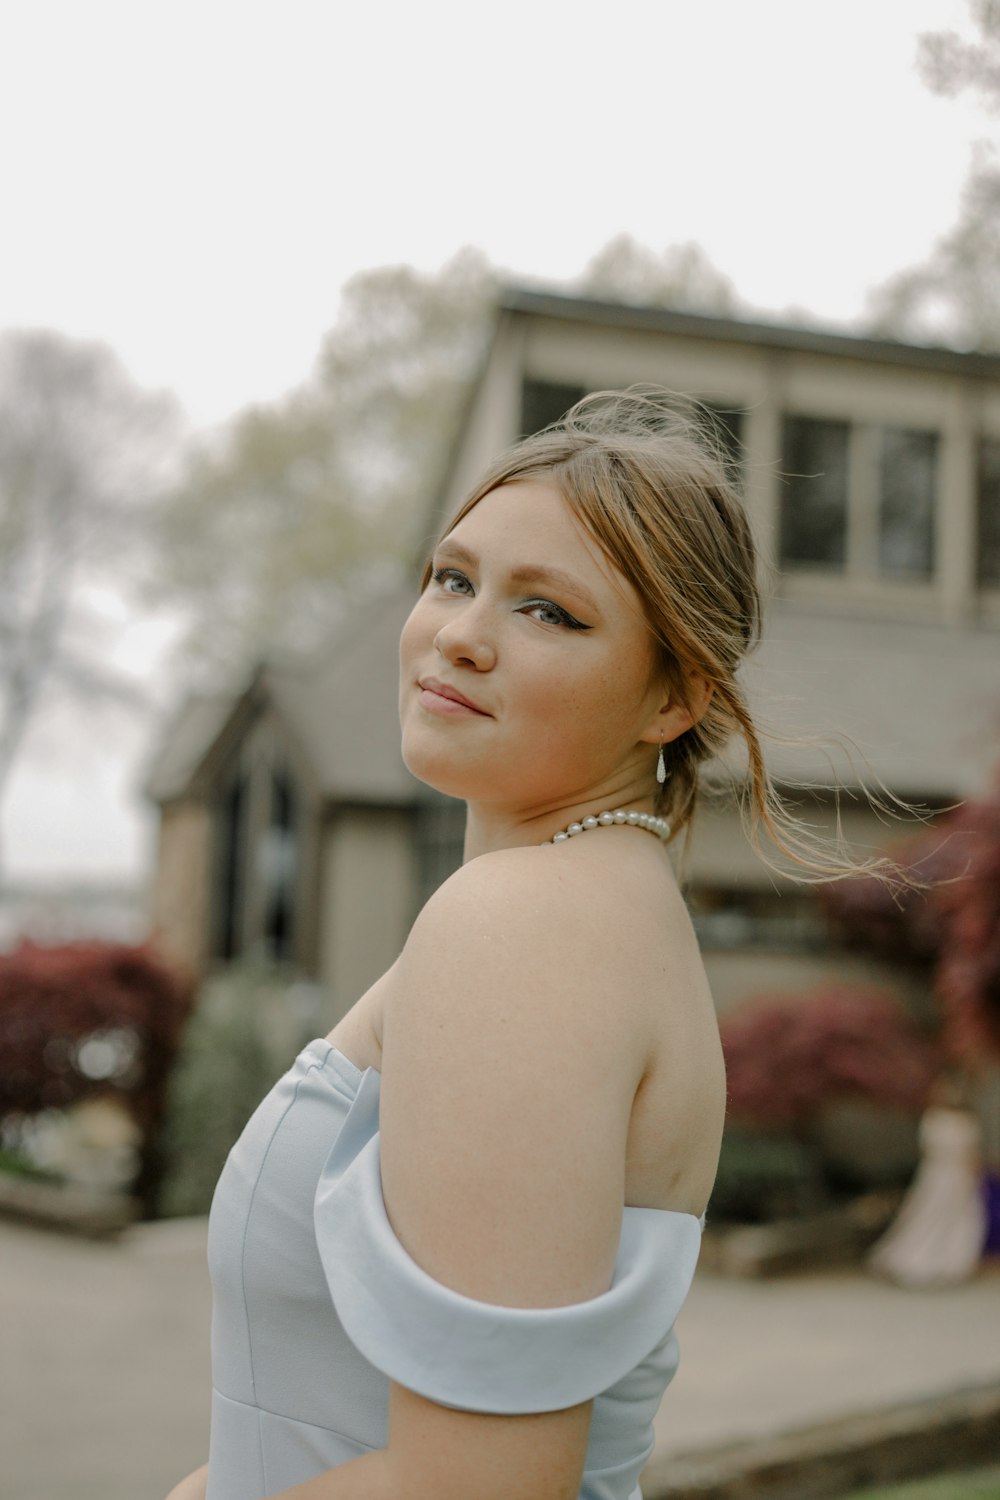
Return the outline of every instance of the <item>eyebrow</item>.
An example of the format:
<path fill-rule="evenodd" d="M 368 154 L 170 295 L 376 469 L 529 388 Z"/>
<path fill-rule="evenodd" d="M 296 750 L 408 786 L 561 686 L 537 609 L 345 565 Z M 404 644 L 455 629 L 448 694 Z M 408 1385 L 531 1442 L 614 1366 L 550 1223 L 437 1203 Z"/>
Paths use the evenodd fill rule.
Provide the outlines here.
<path fill-rule="evenodd" d="M 589 609 L 599 615 L 601 611 L 593 595 L 574 575 L 559 568 L 525 563 L 512 568 L 510 574 L 512 581 L 527 584 L 554 585 L 557 590 L 568 589 Z M 478 557 L 461 543 L 445 537 L 436 550 L 436 555 L 444 554 L 468 566 L 478 566 Z"/>

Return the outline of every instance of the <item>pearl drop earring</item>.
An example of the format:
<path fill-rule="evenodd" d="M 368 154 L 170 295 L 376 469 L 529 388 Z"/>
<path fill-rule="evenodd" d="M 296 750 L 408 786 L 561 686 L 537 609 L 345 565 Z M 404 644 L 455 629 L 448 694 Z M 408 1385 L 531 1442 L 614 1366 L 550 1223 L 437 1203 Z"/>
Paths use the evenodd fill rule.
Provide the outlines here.
<path fill-rule="evenodd" d="M 659 747 L 656 774 L 656 779 L 659 785 L 663 785 L 666 781 L 669 774 L 666 768 L 663 742 L 661 741 Z"/>

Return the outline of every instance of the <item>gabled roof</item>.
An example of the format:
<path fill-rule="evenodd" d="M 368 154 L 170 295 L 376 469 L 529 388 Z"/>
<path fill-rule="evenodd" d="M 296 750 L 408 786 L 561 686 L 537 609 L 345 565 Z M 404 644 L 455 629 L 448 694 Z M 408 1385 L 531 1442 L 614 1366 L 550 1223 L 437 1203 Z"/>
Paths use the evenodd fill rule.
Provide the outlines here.
<path fill-rule="evenodd" d="M 331 643 L 318 664 L 298 670 L 269 668 L 262 677 L 280 717 L 287 722 L 314 769 L 320 789 L 330 800 L 376 803 L 409 804 L 417 797 L 419 785 L 406 769 L 401 758 L 398 706 L 398 647 L 401 628 L 412 607 L 416 591 L 412 585 L 380 598 Z"/>
<path fill-rule="evenodd" d="M 146 795 L 155 802 L 163 804 L 190 794 L 191 788 L 208 750 L 217 740 L 229 721 L 241 693 L 189 696 L 163 732 L 152 762 L 146 772 L 143 785 Z"/>
<path fill-rule="evenodd" d="M 269 705 L 308 763 L 315 784 L 326 801 L 405 806 L 415 802 L 421 788 L 402 763 L 397 700 L 399 633 L 413 602 L 414 590 L 409 587 L 378 597 L 333 638 L 318 660 L 298 666 L 263 666 L 243 690 L 227 696 L 189 699 L 166 734 L 146 781 L 146 793 L 157 803 L 207 795 L 226 741 L 239 742 L 242 720 L 249 724 Z"/>
<path fill-rule="evenodd" d="M 641 330 L 783 350 L 822 354 L 836 357 L 921 368 L 994 380 L 1000 379 L 1000 354 L 957 350 L 941 346 L 921 345 L 812 328 L 682 312 L 667 308 L 573 296 L 512 286 L 503 290 L 499 298 L 500 311 L 625 330 Z"/>

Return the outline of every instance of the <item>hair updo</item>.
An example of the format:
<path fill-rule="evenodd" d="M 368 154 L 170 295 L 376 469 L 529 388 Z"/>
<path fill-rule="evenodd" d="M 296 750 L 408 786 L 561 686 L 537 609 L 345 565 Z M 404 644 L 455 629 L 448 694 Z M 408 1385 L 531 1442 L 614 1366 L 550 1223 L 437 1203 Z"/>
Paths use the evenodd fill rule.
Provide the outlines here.
<path fill-rule="evenodd" d="M 736 671 L 760 639 L 761 614 L 756 547 L 741 496 L 739 477 L 714 413 L 691 399 L 658 388 L 634 387 L 584 396 L 559 422 L 516 443 L 497 457 L 445 527 L 446 534 L 489 493 L 504 484 L 542 476 L 555 482 L 583 527 L 639 595 L 657 649 L 659 669 L 671 695 L 688 707 L 697 678 L 713 687 L 707 707 L 691 728 L 663 747 L 668 777 L 655 791 L 655 811 L 670 819 L 674 836 L 691 823 L 702 787 L 701 769 L 736 734 L 745 742 L 747 760 L 740 804 L 750 840 L 770 865 L 762 834 L 779 854 L 783 871 L 814 882 L 884 868 L 885 860 L 855 861 L 840 847 L 817 837 L 792 814 L 770 779 L 758 731 Z M 650 782 L 654 782 L 655 757 L 650 755 Z"/>

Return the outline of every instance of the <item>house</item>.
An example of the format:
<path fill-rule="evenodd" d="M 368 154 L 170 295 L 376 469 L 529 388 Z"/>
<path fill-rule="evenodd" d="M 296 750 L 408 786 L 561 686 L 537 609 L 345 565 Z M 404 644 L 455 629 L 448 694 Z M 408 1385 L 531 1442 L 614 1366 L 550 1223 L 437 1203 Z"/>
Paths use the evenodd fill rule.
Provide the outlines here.
<path fill-rule="evenodd" d="M 746 672 L 751 700 L 779 737 L 768 742 L 769 764 L 781 784 L 801 786 L 811 823 L 832 827 L 837 814 L 831 783 L 850 791 L 872 774 L 894 795 L 936 809 L 984 789 L 1000 756 L 1000 358 L 513 289 L 500 299 L 490 352 L 470 401 L 441 496 L 428 498 L 428 516 L 447 517 L 498 449 L 555 419 L 584 392 L 650 382 L 693 394 L 717 412 L 742 466 L 747 501 L 770 584 L 765 640 Z M 414 591 L 384 600 L 331 646 L 319 668 L 261 670 L 241 694 L 187 705 L 161 747 L 148 787 L 162 812 L 154 908 L 165 946 L 198 971 L 251 952 L 289 961 L 329 989 L 331 1022 L 393 961 L 418 905 L 461 858 L 461 808 L 419 787 L 399 761 L 396 716 L 396 640 Z M 731 805 L 702 814 L 684 868 L 714 990 L 723 1010 L 763 987 L 796 988 L 830 972 L 871 974 L 871 964 L 826 951 L 807 892 L 771 872 L 749 849 Z M 880 848 L 892 832 L 862 799 L 843 803 L 843 827 L 859 845 Z M 813 752 L 800 742 L 806 734 L 848 738 Z"/>

